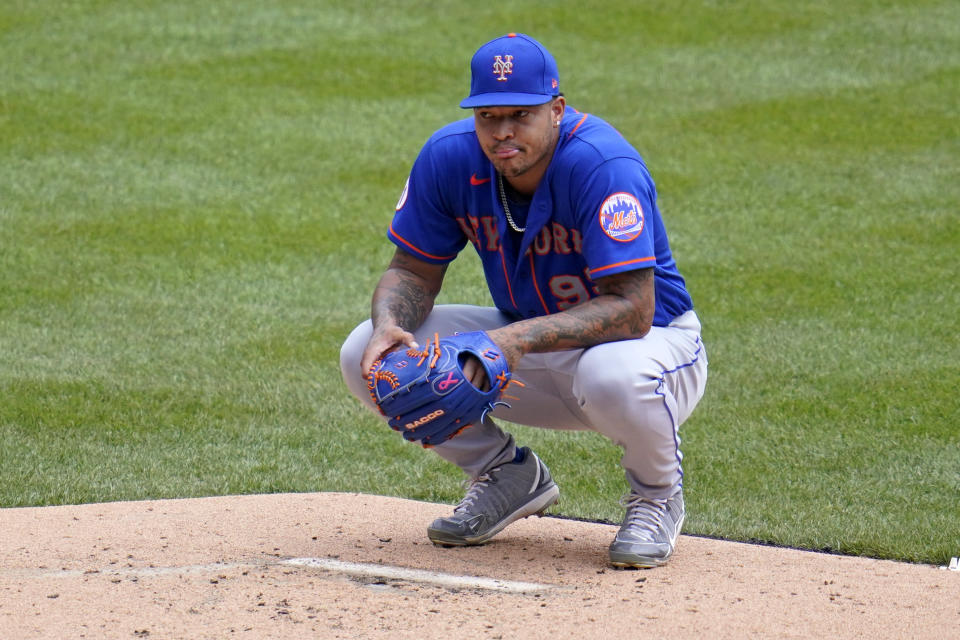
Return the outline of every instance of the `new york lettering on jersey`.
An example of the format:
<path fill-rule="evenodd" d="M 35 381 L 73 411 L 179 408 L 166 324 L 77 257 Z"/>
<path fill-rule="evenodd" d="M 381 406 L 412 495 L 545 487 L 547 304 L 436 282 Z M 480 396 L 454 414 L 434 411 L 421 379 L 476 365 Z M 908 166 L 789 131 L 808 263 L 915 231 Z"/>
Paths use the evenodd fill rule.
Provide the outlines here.
<path fill-rule="evenodd" d="M 513 317 L 530 317 L 558 312 L 599 295 L 593 279 L 633 269 L 656 267 L 657 307 L 655 323 L 665 323 L 693 306 L 673 262 L 656 206 L 653 184 L 639 155 L 614 129 L 600 119 L 568 108 L 559 142 L 546 175 L 531 200 L 523 235 L 509 231 L 499 196 L 495 171 L 477 142 L 473 117 L 448 125 L 434 134 L 416 159 L 387 235 L 394 243 L 427 262 L 449 263 L 469 241 L 480 257 L 493 301 L 498 308 Z"/>
<path fill-rule="evenodd" d="M 552 313 L 563 310 L 587 300 L 598 293 L 582 255 L 582 234 L 579 229 L 567 227 L 558 222 L 550 222 L 532 234 L 532 240 L 520 255 L 518 240 L 511 235 L 503 236 L 497 223 L 498 218 L 492 215 L 482 216 L 465 215 L 456 217 L 462 231 L 481 256 L 493 297 L 498 307 L 512 315 L 527 317 Z M 492 285 L 494 281 L 501 281 L 501 286 Z"/>

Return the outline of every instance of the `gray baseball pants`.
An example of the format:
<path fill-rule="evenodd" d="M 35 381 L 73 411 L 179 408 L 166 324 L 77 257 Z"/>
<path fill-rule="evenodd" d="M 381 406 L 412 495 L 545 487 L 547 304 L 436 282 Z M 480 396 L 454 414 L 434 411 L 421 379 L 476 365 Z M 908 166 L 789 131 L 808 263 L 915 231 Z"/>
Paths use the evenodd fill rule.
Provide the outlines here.
<path fill-rule="evenodd" d="M 668 498 L 681 486 L 682 476 L 679 429 L 703 395 L 707 377 L 707 355 L 700 338 L 701 325 L 694 310 L 677 317 L 668 327 L 653 327 L 644 338 L 613 342 L 587 348 L 524 356 L 512 376 L 525 386 L 513 385 L 508 389 L 510 407 L 497 406 L 492 416 L 519 424 L 551 429 L 594 430 L 623 448 L 622 464 L 629 484 L 639 495 L 653 499 Z M 455 465 L 473 479 L 497 465 L 513 460 L 516 443 L 489 417 L 432 450 Z M 510 323 L 510 319 L 495 308 L 464 305 L 437 305 L 414 335 L 421 346 L 437 332 L 441 337 L 458 331 L 491 330 Z M 341 370 L 350 392 L 380 416 L 370 395 L 360 365 L 362 354 L 371 336 L 373 327 L 369 319 L 352 331 L 341 348 Z"/>

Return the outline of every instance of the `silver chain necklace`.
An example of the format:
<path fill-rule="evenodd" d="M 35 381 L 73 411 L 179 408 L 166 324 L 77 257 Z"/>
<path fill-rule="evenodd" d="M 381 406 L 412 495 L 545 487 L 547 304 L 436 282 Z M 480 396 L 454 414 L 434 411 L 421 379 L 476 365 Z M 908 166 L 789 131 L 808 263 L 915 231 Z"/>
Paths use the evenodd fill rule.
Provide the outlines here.
<path fill-rule="evenodd" d="M 513 220 L 506 196 L 502 176 L 499 172 L 497 173 L 499 190 L 502 205 L 509 225 L 515 232 L 524 233 L 525 227 L 519 227 Z"/>

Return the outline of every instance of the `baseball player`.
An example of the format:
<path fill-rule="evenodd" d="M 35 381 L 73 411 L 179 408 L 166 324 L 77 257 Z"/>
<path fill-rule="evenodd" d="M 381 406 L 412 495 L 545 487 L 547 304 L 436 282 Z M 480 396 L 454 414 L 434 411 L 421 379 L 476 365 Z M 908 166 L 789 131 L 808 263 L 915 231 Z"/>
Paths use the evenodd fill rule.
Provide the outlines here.
<path fill-rule="evenodd" d="M 662 566 L 673 553 L 684 518 L 679 428 L 702 397 L 707 376 L 707 357 L 700 335 L 700 322 L 670 249 L 653 182 L 640 155 L 612 126 L 565 103 L 554 58 L 540 43 L 525 35 L 511 33 L 482 45 L 472 57 L 470 95 L 459 104 L 473 115 L 439 129 L 426 143 L 415 160 L 387 233 L 397 250 L 373 293 L 372 316 L 349 335 L 341 350 L 341 366 L 347 386 L 362 402 L 375 409 L 363 375 L 383 354 L 401 347 L 418 348 L 433 336 L 483 330 L 500 347 L 519 386 L 510 388 L 508 403 L 432 450 L 464 471 L 470 480 L 465 496 L 450 516 L 435 520 L 426 531 L 436 545 L 482 545 L 514 520 L 543 512 L 558 499 L 559 490 L 543 460 L 497 425 L 494 418 L 542 428 L 595 430 L 622 448 L 628 492 L 621 500 L 627 514 L 608 551 L 611 564 L 620 567 Z M 433 305 L 448 265 L 469 242 L 479 255 L 494 306 Z M 464 375 L 480 387 L 487 384 L 481 367 L 472 360 L 463 365 Z"/>

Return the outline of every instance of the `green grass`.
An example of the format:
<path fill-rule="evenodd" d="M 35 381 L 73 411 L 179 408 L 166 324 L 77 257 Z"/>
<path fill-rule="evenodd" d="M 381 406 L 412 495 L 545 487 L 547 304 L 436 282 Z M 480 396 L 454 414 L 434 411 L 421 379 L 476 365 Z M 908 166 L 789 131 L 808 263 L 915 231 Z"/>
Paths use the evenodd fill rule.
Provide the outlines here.
<path fill-rule="evenodd" d="M 955 2 L 689 2 L 531 3 L 482 7 L 453 2 L 211 2 L 13 0 L 0 7 L 0 492 L 0 507 L 277 491 L 355 491 L 450 502 L 460 498 L 459 472 L 393 434 L 349 397 L 339 377 L 338 345 L 369 308 L 369 294 L 391 252 L 384 232 L 412 159 L 430 132 L 464 113 L 455 106 L 468 88 L 468 61 L 478 44 L 510 30 L 532 33 L 556 55 L 569 103 L 609 120 L 642 151 L 654 175 L 675 252 L 704 324 L 712 371 L 706 398 L 683 429 L 689 533 L 942 564 L 959 551 L 960 442 L 957 251 L 960 231 L 960 9 Z M 616 522 L 624 484 L 617 449 L 595 434 L 514 428 L 546 460 L 565 491 L 556 514 Z M 452 268 L 441 300 L 488 304 L 475 257 L 466 254 Z"/>

